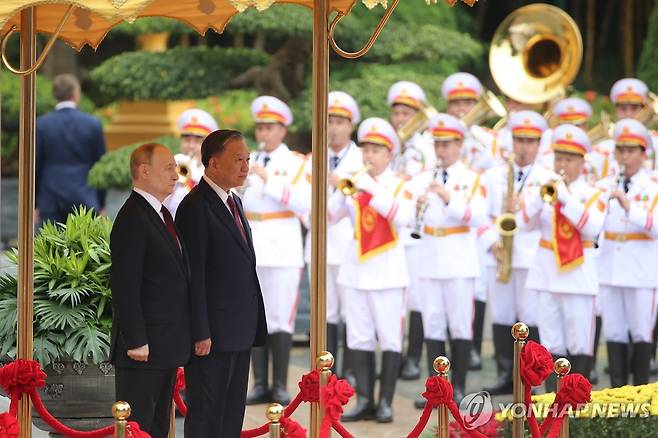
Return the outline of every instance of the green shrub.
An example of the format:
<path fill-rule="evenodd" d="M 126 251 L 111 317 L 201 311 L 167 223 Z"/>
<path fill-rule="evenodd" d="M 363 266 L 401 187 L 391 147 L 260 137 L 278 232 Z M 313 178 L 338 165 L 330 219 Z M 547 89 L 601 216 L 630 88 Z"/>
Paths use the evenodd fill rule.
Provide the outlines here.
<path fill-rule="evenodd" d="M 131 145 L 125 146 L 107 153 L 92 167 L 88 175 L 88 181 L 89 185 L 101 190 L 113 189 L 122 190 L 129 190 L 132 186 L 132 180 L 130 172 L 130 155 L 132 151 L 145 142 L 140 142 Z M 179 138 L 169 136 L 155 139 L 154 142 L 160 143 L 170 148 L 173 153 L 177 153 L 179 149 Z"/>
<path fill-rule="evenodd" d="M 40 230 L 34 241 L 34 357 L 44 367 L 58 360 L 72 359 L 77 361 L 99 363 L 107 360 L 109 355 L 112 311 L 109 272 L 111 264 L 109 238 L 112 224 L 108 218 L 95 216 L 93 211 L 82 208 L 68 216 L 65 224 L 46 223 Z M 0 277 L 0 357 L 7 355 L 13 358 L 16 352 L 17 279 L 15 275 L 6 274 Z M 17 250 L 6 253 L 11 262 L 17 265 Z"/>
<path fill-rule="evenodd" d="M 174 34 L 196 33 L 194 29 L 184 23 L 174 19 L 162 17 L 146 17 L 135 20 L 132 24 L 125 22 L 112 29 L 112 33 L 122 34 L 134 36 L 141 34 L 149 33 L 170 32 Z"/>
<path fill-rule="evenodd" d="M 654 7 L 649 22 L 649 26 L 647 36 L 644 42 L 638 65 L 638 77 L 647 83 L 651 90 L 658 93 L 658 63 L 655 62 L 658 57 L 658 7 Z"/>
<path fill-rule="evenodd" d="M 228 88 L 231 78 L 253 66 L 266 65 L 269 61 L 269 55 L 263 52 L 249 49 L 199 46 L 201 47 L 177 47 L 161 53 L 145 52 L 129 52 L 118 55 L 108 60 L 92 71 L 91 77 L 97 84 L 105 103 L 121 100 L 174 100 L 204 98 L 208 96 L 215 95 Z"/>

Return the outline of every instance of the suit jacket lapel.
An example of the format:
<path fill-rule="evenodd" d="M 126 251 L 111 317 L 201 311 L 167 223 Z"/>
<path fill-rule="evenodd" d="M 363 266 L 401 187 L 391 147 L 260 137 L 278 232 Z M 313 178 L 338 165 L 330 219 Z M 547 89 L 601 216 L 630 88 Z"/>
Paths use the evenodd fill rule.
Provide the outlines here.
<path fill-rule="evenodd" d="M 240 217 L 248 238 L 249 247 L 251 251 L 254 258 L 255 258 L 255 251 L 253 245 L 253 238 L 252 234 L 251 229 L 245 216 L 241 198 L 236 195 L 233 197 L 238 201 L 237 204 Z"/>
<path fill-rule="evenodd" d="M 219 196 L 208 184 L 203 178 L 199 183 L 198 187 L 203 190 L 211 209 L 215 214 L 224 224 L 228 229 L 231 234 L 245 252 L 250 258 L 252 257 L 250 249 L 238 229 L 235 223 L 232 215 Z M 244 227 L 246 233 L 248 228 Z"/>
<path fill-rule="evenodd" d="M 187 276 L 187 270 L 186 270 L 181 247 L 180 248 L 167 231 L 165 223 L 159 215 L 147 201 L 142 196 L 135 192 L 132 194 L 139 200 L 139 204 L 146 210 L 147 215 L 155 227 L 159 232 L 176 259 L 183 273 Z"/>

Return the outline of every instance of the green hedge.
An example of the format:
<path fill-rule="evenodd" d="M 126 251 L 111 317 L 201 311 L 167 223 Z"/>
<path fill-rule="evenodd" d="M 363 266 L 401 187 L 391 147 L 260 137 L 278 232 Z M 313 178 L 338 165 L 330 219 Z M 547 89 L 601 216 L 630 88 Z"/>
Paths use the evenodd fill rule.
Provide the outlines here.
<path fill-rule="evenodd" d="M 177 47 L 161 53 L 145 52 L 129 52 L 118 55 L 108 60 L 92 71 L 91 76 L 98 86 L 105 103 L 121 100 L 174 100 L 204 98 L 218 93 L 228 88 L 231 78 L 251 67 L 268 64 L 270 56 L 266 53 L 249 49 L 199 46 L 201 47 Z"/>
<path fill-rule="evenodd" d="M 124 190 L 130 189 L 132 185 L 132 181 L 130 173 L 130 155 L 134 149 L 146 142 L 140 142 L 131 145 L 125 146 L 107 153 L 92 167 L 88 175 L 88 183 L 93 187 L 103 190 L 111 189 Z M 178 138 L 169 136 L 155 139 L 154 142 L 160 143 L 170 148 L 173 153 L 177 153 L 180 145 Z"/>

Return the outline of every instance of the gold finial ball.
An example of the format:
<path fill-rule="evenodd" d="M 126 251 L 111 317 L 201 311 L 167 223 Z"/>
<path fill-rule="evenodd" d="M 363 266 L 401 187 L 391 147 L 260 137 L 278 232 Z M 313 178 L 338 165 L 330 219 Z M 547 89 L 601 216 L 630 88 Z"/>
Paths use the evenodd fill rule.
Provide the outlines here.
<path fill-rule="evenodd" d="M 333 367 L 334 363 L 334 357 L 331 352 L 325 351 L 323 351 L 318 355 L 317 360 L 317 364 L 320 369 L 323 370 L 329 369 Z"/>
<path fill-rule="evenodd" d="M 266 415 L 268 420 L 269 420 L 273 422 L 279 422 L 282 417 L 284 413 L 284 409 L 283 406 L 277 403 L 271 403 L 267 408 Z"/>
<path fill-rule="evenodd" d="M 451 365 L 450 361 L 447 357 L 443 356 L 438 356 L 433 362 L 433 367 L 436 372 L 440 375 L 444 375 L 448 373 L 450 369 Z"/>
<path fill-rule="evenodd" d="M 518 322 L 513 325 L 511 330 L 512 336 L 515 340 L 522 341 L 524 341 L 529 335 L 529 330 L 528 326 L 524 323 L 520 322 Z"/>
<path fill-rule="evenodd" d="M 126 402 L 122 401 L 118 401 L 113 404 L 112 409 L 112 413 L 114 418 L 119 421 L 128 419 L 131 414 L 131 409 L 130 405 Z"/>
<path fill-rule="evenodd" d="M 560 376 L 564 376 L 568 374 L 571 370 L 571 365 L 568 359 L 564 358 L 560 358 L 555 361 L 554 366 L 554 370 L 556 374 Z"/>

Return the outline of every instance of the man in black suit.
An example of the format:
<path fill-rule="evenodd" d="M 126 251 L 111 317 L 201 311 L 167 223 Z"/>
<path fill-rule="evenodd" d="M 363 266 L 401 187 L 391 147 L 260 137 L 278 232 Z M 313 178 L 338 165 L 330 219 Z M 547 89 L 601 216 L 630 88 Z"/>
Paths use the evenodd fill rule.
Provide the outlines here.
<path fill-rule="evenodd" d="M 105 142 L 100 120 L 76 109 L 80 98 L 80 86 L 75 76 L 65 74 L 56 77 L 53 82 L 53 94 L 58 102 L 54 111 L 39 117 L 36 122 L 36 206 L 35 223 L 48 220 L 63 222 L 74 207 L 82 205 L 100 212 L 104 206 L 104 193 L 88 185 L 87 180 L 89 171 L 105 152 Z"/>
<path fill-rule="evenodd" d="M 243 185 L 249 172 L 249 151 L 243 137 L 238 131 L 218 130 L 207 136 L 202 145 L 202 162 L 205 168 L 205 173 L 198 185 L 184 198 L 177 211 L 176 221 L 189 254 L 191 277 L 192 332 L 195 343 L 193 356 L 186 370 L 189 411 L 185 423 L 185 436 L 197 438 L 238 438 L 242 427 L 245 406 L 251 346 L 265 344 L 267 332 L 263 300 L 256 272 L 256 263 L 249 224 L 244 215 L 240 198 L 230 190 Z"/>
<path fill-rule="evenodd" d="M 178 234 L 172 216 L 161 203 L 171 193 L 178 178 L 175 160 L 167 148 L 158 144 L 144 144 L 131 154 L 130 164 L 134 187 L 132 193 L 119 212 L 114 223 L 110 240 L 112 263 L 110 280 L 113 296 L 113 321 L 111 359 L 116 368 L 116 399 L 127 401 L 132 409 L 131 420 L 135 421 L 154 438 L 167 438 L 169 429 L 169 420 L 177 368 L 188 363 L 192 350 L 189 297 L 189 273 L 183 243 Z"/>

